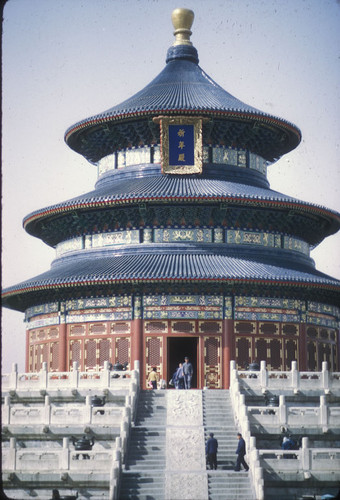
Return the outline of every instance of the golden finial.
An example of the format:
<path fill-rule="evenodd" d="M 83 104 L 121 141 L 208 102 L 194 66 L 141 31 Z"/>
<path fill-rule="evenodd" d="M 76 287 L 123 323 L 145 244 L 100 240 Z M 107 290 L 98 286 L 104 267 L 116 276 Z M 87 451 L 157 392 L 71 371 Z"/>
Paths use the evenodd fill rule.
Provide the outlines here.
<path fill-rule="evenodd" d="M 175 29 L 174 34 L 176 38 L 172 46 L 183 45 L 188 45 L 192 46 L 192 42 L 190 40 L 190 36 L 192 33 L 190 29 L 193 23 L 194 19 L 194 12 L 191 10 L 183 8 L 176 8 L 172 13 L 172 22 Z"/>

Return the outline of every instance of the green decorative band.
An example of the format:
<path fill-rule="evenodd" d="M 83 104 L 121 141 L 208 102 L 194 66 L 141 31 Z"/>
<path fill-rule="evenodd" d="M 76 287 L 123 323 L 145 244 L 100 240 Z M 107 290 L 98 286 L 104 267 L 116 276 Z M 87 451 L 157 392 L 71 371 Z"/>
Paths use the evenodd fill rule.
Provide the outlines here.
<path fill-rule="evenodd" d="M 58 258 L 70 252 L 86 249 L 112 247 L 122 245 L 134 245 L 142 243 L 169 243 L 184 242 L 225 244 L 242 245 L 246 246 L 251 245 L 273 248 L 282 248 L 298 252 L 303 254 L 309 256 L 309 245 L 300 239 L 289 236 L 265 232 L 217 228 L 212 229 L 208 228 L 192 228 L 175 227 L 171 228 L 153 228 L 135 229 L 88 235 L 65 241 L 57 245 L 56 250 L 56 257 Z"/>

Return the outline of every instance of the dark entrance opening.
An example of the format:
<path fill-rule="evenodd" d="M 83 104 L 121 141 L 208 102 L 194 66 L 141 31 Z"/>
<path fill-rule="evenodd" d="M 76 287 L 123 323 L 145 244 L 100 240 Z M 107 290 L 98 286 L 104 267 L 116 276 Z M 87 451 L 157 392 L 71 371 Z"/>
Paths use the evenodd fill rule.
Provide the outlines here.
<path fill-rule="evenodd" d="M 193 367 L 193 374 L 191 386 L 193 388 L 197 388 L 197 383 L 198 375 L 197 371 L 198 367 L 198 337 L 175 337 L 167 339 L 167 374 L 168 378 L 167 383 L 171 379 L 173 374 L 178 367 L 179 363 L 184 361 L 184 357 L 188 356 L 191 363 Z"/>

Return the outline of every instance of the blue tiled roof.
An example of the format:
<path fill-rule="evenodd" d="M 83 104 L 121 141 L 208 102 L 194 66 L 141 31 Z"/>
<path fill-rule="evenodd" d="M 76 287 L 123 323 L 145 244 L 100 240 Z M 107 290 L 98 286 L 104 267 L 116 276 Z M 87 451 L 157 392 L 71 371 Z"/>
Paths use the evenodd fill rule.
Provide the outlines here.
<path fill-rule="evenodd" d="M 28 232 L 30 232 L 29 224 L 34 220 L 76 209 L 85 208 L 96 205 L 107 206 L 111 203 L 141 202 L 151 200 L 163 201 L 170 201 L 178 199 L 195 200 L 202 200 L 206 201 L 213 200 L 232 202 L 262 201 L 287 204 L 298 207 L 305 207 L 306 211 L 322 211 L 328 218 L 336 220 L 338 229 L 340 221 L 340 215 L 335 211 L 296 199 L 273 190 L 264 188 L 217 179 L 201 178 L 183 178 L 179 176 L 171 176 L 155 175 L 132 179 L 121 177 L 118 170 L 119 182 L 110 182 L 95 190 L 55 205 L 35 211 L 25 217 L 24 224 Z"/>
<path fill-rule="evenodd" d="M 244 103 L 226 91 L 205 73 L 190 54 L 187 49 L 196 50 L 192 47 L 178 46 L 169 50 L 166 66 L 162 72 L 143 89 L 123 102 L 103 112 L 78 122 L 66 131 L 65 139 L 70 147 L 94 161 L 106 155 L 108 151 L 101 155 L 99 150 L 104 148 L 104 136 L 110 135 L 110 131 L 107 126 L 119 120 L 135 120 L 147 116 L 151 117 L 163 114 L 190 114 L 210 116 L 216 119 L 228 121 L 227 129 L 223 130 L 221 123 L 212 124 L 209 128 L 222 129 L 212 134 L 213 137 L 222 141 L 228 128 L 228 137 L 231 137 L 229 129 L 237 128 L 237 123 L 250 120 L 252 126 L 242 133 L 242 141 L 258 150 L 262 150 L 264 142 L 268 143 L 272 151 L 271 157 L 276 158 L 296 147 L 299 143 L 301 138 L 300 130 L 290 122 L 261 111 Z M 142 132 L 137 140 L 146 140 Z M 144 128 L 149 130 L 150 124 L 145 121 Z M 254 123 L 261 125 L 253 130 Z M 275 128 L 275 134 L 268 136 Z M 100 124 L 106 124 L 101 129 Z M 268 150 L 265 157 L 269 155 Z"/>
<path fill-rule="evenodd" d="M 275 284 L 280 283 L 291 285 L 329 286 L 333 288 L 340 288 L 340 282 L 315 270 L 311 267 L 298 270 L 259 261 L 220 254 L 198 253 L 172 253 L 166 250 L 151 253 L 152 244 L 149 253 L 141 252 L 136 248 L 134 253 L 128 252 L 112 251 L 109 256 L 93 258 L 69 258 L 54 266 L 48 271 L 38 276 L 6 289 L 3 294 L 6 303 L 6 295 L 26 293 L 34 290 L 73 286 L 101 285 L 111 283 L 128 282 L 169 281 L 173 282 L 208 281 L 230 282 L 245 281 L 249 283 L 261 281 Z"/>

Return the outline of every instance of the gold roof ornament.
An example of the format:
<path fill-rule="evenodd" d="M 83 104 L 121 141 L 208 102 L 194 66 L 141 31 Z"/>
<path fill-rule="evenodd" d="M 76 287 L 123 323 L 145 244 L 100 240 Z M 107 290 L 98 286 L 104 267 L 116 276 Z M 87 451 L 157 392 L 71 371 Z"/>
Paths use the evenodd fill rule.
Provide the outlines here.
<path fill-rule="evenodd" d="M 193 23 L 194 19 L 194 13 L 192 10 L 183 8 L 176 8 L 172 13 L 172 22 L 175 30 L 174 34 L 176 38 L 172 46 L 183 45 L 188 45 L 192 46 L 192 42 L 190 41 L 191 31 L 191 27 Z"/>

